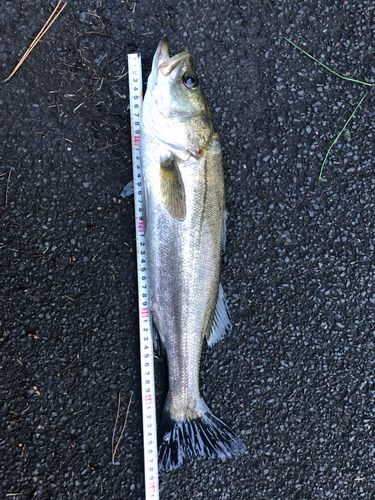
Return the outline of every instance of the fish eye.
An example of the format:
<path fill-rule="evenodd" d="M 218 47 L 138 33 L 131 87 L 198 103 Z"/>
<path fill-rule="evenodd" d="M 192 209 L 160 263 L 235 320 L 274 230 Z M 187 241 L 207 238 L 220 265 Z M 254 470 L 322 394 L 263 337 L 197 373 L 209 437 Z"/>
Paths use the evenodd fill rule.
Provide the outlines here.
<path fill-rule="evenodd" d="M 199 85 L 199 80 L 197 76 L 196 75 L 192 75 L 186 74 L 183 78 L 183 82 L 186 87 L 190 89 L 196 89 Z"/>

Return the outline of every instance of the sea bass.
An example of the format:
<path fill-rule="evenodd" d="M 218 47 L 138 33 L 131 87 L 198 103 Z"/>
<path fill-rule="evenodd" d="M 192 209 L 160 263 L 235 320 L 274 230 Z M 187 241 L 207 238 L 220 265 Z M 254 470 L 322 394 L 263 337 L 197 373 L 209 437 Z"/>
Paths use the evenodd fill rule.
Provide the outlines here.
<path fill-rule="evenodd" d="M 228 426 L 212 414 L 202 397 L 199 388 L 199 368 L 203 338 L 211 345 L 221 339 L 231 327 L 228 311 L 220 281 L 220 266 L 224 221 L 224 184 L 221 149 L 218 135 L 191 56 L 188 50 L 169 58 L 167 42 L 161 41 L 156 51 L 143 103 L 140 138 L 140 153 L 144 191 L 144 218 L 150 301 L 154 333 L 167 357 L 169 377 L 169 390 L 163 411 L 159 434 L 159 465 L 167 471 L 180 466 L 186 459 L 194 456 L 227 457 L 244 453 L 245 447 Z"/>

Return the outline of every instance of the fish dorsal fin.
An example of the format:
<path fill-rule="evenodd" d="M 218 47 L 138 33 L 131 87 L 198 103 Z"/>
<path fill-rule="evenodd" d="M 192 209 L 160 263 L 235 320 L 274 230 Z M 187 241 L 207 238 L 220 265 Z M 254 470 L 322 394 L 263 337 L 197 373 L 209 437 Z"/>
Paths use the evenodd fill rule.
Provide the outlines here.
<path fill-rule="evenodd" d="M 222 242 L 221 240 L 222 246 L 222 252 L 225 252 L 226 246 L 226 224 L 228 216 L 228 213 L 226 209 L 225 208 L 223 216 L 222 235 Z"/>
<path fill-rule="evenodd" d="M 182 222 L 186 216 L 186 204 L 185 189 L 179 168 L 173 155 L 171 157 L 167 157 L 161 161 L 160 169 L 161 189 L 161 193 L 163 201 L 171 216 Z"/>
<path fill-rule="evenodd" d="M 223 289 L 220 283 L 218 298 L 210 332 L 207 338 L 207 342 L 210 347 L 223 338 L 227 332 L 228 332 L 232 329 L 232 325 L 230 320 L 228 307 L 226 301 Z"/>

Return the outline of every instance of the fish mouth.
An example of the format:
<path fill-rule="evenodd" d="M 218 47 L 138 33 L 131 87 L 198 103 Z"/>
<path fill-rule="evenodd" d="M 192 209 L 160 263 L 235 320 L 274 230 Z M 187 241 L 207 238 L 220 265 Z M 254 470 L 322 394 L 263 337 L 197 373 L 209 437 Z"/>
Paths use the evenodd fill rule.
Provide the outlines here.
<path fill-rule="evenodd" d="M 169 56 L 169 48 L 167 42 L 163 39 L 159 44 L 156 51 L 154 60 L 155 66 L 157 65 L 158 70 L 165 76 L 171 75 L 172 71 L 179 67 L 182 62 L 187 58 L 190 57 L 189 51 L 185 51 L 172 57 Z"/>

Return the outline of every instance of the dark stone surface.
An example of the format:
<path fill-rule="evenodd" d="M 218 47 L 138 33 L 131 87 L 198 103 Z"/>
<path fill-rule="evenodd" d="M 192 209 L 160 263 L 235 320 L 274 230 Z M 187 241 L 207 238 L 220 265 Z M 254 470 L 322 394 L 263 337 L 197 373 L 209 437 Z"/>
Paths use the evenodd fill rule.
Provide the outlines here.
<path fill-rule="evenodd" d="M 33 499 L 111 499 L 144 497 L 134 220 L 132 199 L 123 200 L 117 208 L 113 202 L 132 175 L 128 107 L 127 52 L 142 52 L 145 82 L 158 41 L 166 34 L 173 54 L 188 48 L 192 52 L 221 135 L 223 149 L 229 217 L 222 279 L 235 325 L 232 335 L 203 355 L 201 373 L 204 396 L 214 413 L 232 426 L 248 446 L 248 455 L 231 461 L 195 460 L 173 473 L 160 475 L 161 499 L 242 499 L 265 500 L 374 498 L 374 421 L 375 417 L 374 334 L 375 330 L 374 247 L 374 96 L 369 94 L 330 154 L 320 182 L 318 176 L 325 153 L 366 90 L 365 86 L 345 81 L 328 72 L 282 40 L 286 36 L 342 75 L 375 83 L 375 3 L 368 1 L 162 1 L 78 0 L 70 4 L 10 81 L 0 86 L 1 282 L 1 392 L 0 479 L 2 498 Z M 0 13 L 0 78 L 7 77 L 52 11 L 55 3 L 2 1 Z M 122 424 L 131 390 L 134 394 L 127 426 L 113 466 L 111 462 L 111 442 L 119 391 L 123 398 L 119 417 Z M 156 359 L 158 417 L 167 391 L 165 364 Z"/>

